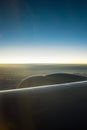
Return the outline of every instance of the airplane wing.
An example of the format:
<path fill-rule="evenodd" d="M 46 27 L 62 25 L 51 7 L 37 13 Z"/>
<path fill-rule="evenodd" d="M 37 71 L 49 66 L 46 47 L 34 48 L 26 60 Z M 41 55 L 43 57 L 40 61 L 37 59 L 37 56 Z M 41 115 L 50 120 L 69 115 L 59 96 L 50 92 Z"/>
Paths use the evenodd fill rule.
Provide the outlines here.
<path fill-rule="evenodd" d="M 81 81 L 79 82 L 74 82 L 61 84 L 49 85 L 33 87 L 25 88 L 21 88 L 17 89 L 0 91 L 0 107 L 1 115 L 0 120 L 4 119 L 4 123 L 9 130 L 11 129 L 16 130 L 51 130 L 49 129 L 55 130 L 59 130 L 66 129 L 71 130 L 71 129 L 75 130 L 80 129 L 86 129 L 87 127 L 87 81 Z M 4 127 L 3 130 L 5 130 Z"/>

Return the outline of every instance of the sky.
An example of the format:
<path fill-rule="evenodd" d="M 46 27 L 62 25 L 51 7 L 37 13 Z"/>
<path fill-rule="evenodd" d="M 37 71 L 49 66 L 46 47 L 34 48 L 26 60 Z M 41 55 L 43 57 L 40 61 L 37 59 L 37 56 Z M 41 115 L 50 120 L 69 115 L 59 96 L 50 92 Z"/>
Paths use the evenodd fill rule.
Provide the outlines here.
<path fill-rule="evenodd" d="M 0 63 L 50 63 L 79 64 L 79 63 L 83 64 L 87 64 L 87 0 L 2 0 L 4 1 L 0 1 Z"/>

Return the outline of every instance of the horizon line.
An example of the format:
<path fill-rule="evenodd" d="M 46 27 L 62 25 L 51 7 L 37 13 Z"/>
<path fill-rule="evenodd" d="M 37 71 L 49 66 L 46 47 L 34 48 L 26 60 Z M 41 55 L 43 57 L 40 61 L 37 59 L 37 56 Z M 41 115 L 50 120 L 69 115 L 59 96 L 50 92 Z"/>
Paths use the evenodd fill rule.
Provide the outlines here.
<path fill-rule="evenodd" d="M 10 64 L 8 65 L 15 64 L 26 64 L 24 65 L 29 64 L 55 64 L 59 65 L 57 64 L 61 65 L 60 64 L 73 65 L 81 65 L 79 64 L 83 65 L 87 65 L 87 63 L 41 63 L 43 62 L 39 63 L 40 62 L 36 63 L 32 62 L 33 63 L 21 63 L 23 62 L 19 63 L 14 63 L 16 62 L 12 63 L 11 62 L 9 63 L 0 63 L 0 65 L 6 65 Z"/>

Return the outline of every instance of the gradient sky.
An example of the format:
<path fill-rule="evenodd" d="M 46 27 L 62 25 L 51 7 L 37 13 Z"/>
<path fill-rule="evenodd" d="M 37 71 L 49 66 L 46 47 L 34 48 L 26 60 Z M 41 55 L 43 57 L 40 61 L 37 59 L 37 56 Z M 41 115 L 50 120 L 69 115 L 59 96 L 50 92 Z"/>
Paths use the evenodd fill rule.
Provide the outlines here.
<path fill-rule="evenodd" d="M 0 63 L 87 63 L 87 0 L 3 0 L 1 1 L 0 2 Z"/>

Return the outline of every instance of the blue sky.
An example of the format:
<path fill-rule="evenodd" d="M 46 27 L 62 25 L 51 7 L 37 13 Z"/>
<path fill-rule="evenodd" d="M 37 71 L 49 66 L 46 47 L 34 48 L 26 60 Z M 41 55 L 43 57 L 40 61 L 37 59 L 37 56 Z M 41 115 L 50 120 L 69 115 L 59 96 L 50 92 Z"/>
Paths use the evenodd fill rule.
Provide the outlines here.
<path fill-rule="evenodd" d="M 86 53 L 87 47 L 87 1 L 85 0 L 33 0 L 2 0 L 4 1 L 0 1 L 0 63 L 32 63 L 30 62 L 37 63 L 68 63 L 87 63 L 87 51 Z"/>

